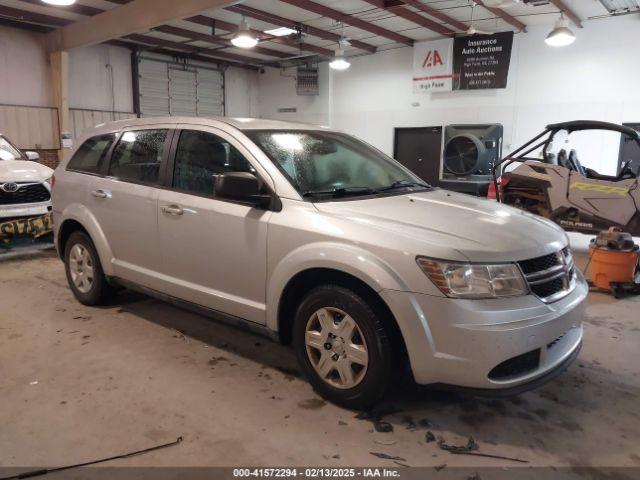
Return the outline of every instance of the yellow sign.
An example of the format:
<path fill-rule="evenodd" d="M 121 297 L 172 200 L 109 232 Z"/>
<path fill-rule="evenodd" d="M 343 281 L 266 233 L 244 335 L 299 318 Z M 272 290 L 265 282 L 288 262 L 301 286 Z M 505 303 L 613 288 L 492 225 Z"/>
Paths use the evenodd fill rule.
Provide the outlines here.
<path fill-rule="evenodd" d="M 52 218 L 51 213 L 36 217 L 29 217 L 17 219 L 0 223 L 0 242 L 8 243 L 12 237 L 29 236 L 36 238 L 40 237 L 52 231 Z"/>
<path fill-rule="evenodd" d="M 576 182 L 570 185 L 570 189 L 574 190 L 597 192 L 607 194 L 612 194 L 616 195 L 625 196 L 629 193 L 629 189 L 624 187 L 618 187 L 600 184 L 583 182 Z"/>

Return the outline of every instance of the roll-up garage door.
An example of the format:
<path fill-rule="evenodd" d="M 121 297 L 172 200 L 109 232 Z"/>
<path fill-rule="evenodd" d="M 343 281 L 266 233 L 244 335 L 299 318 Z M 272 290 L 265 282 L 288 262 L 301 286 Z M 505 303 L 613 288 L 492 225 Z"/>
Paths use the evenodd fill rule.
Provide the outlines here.
<path fill-rule="evenodd" d="M 142 117 L 156 116 L 224 116 L 224 73 L 219 70 L 194 66 L 183 66 L 171 62 L 145 58 L 139 58 L 140 96 L 140 106 Z"/>

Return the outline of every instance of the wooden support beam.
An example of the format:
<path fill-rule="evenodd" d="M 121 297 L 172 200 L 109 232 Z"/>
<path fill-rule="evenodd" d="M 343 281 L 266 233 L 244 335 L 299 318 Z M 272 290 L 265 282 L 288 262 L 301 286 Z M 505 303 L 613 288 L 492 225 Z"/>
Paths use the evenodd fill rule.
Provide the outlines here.
<path fill-rule="evenodd" d="M 57 108 L 58 116 L 59 132 L 62 137 L 63 133 L 71 131 L 71 127 L 69 111 L 69 54 L 65 51 L 56 51 L 49 54 L 51 78 L 55 107 Z M 64 149 L 62 143 L 58 154 L 59 161 L 65 160 L 69 149 Z"/>
<path fill-rule="evenodd" d="M 410 38 L 395 32 L 386 29 L 379 26 L 363 20 L 352 15 L 347 14 L 310 0 L 280 0 L 283 2 L 314 13 L 333 19 L 360 29 L 391 40 L 395 42 L 402 43 L 408 45 L 413 45 L 414 41 Z"/>
<path fill-rule="evenodd" d="M 499 8 L 488 7 L 484 4 L 483 0 L 474 0 L 477 4 L 481 6 L 493 14 L 497 16 L 516 28 L 520 31 L 525 32 L 527 31 L 527 26 L 516 18 L 509 14 L 503 9 Z"/>
<path fill-rule="evenodd" d="M 582 21 L 574 11 L 565 4 L 563 0 L 550 0 L 553 5 L 554 5 L 562 12 L 571 20 L 573 24 L 579 28 L 583 28 Z"/>
<path fill-rule="evenodd" d="M 46 43 L 52 51 L 67 50 L 78 47 L 100 43 L 139 32 L 144 32 L 166 22 L 191 16 L 208 9 L 229 5 L 230 0 L 133 0 L 132 2 L 70 24 L 48 34 Z"/>

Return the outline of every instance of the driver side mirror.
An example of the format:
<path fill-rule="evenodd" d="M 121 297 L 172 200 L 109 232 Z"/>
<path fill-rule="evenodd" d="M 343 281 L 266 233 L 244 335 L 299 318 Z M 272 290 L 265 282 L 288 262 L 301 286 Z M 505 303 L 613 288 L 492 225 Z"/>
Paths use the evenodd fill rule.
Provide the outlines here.
<path fill-rule="evenodd" d="M 28 160 L 31 161 L 38 161 L 40 160 L 40 156 L 38 152 L 32 151 L 26 151 L 25 154 Z"/>
<path fill-rule="evenodd" d="M 222 198 L 234 201 L 250 204 L 256 207 L 263 208 L 267 208 L 270 204 L 272 200 L 272 195 L 261 193 L 260 182 L 253 174 L 246 172 L 229 172 L 214 177 L 214 191 L 216 196 Z"/>

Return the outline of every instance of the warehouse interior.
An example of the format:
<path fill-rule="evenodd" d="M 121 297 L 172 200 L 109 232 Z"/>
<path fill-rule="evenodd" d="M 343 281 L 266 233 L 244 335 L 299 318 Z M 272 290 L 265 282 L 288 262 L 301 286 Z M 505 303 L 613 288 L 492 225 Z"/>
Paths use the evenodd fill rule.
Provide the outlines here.
<path fill-rule="evenodd" d="M 126 127 L 157 117 L 200 118 L 264 119 L 317 125 L 352 135 L 388 157 L 397 159 L 428 184 L 452 190 L 460 179 L 442 174 L 448 140 L 473 124 L 500 136 L 483 144 L 499 162 L 555 123 L 590 120 L 624 126 L 615 137 L 591 130 L 578 142 L 581 165 L 609 179 L 640 170 L 640 134 L 636 151 L 620 132 L 640 131 L 640 61 L 640 3 L 636 0 L 249 0 L 0 0 L 0 135 L 28 157 L 59 173 L 93 130 L 115 121 Z M 447 478 L 593 478 L 639 478 L 640 456 L 637 445 L 640 391 L 638 295 L 591 288 L 586 301 L 581 353 L 559 378 L 517 396 L 490 398 L 401 382 L 373 409 L 353 410 L 329 402 L 306 381 L 292 348 L 141 293 L 127 290 L 102 307 L 79 304 L 66 283 L 65 266 L 53 244 L 54 234 L 33 240 L 6 240 L 0 232 L 0 479 L 32 469 L 61 467 L 182 440 L 167 448 L 109 462 L 105 473 L 130 478 L 138 467 L 154 467 L 153 475 L 197 475 L 197 467 L 377 467 L 402 470 L 402 476 L 434 474 Z M 420 92 L 418 49 L 461 39 L 486 38 L 507 34 L 510 52 L 501 86 L 470 88 L 445 87 Z M 573 216 L 565 222 L 550 218 L 567 230 L 577 270 L 592 281 L 595 231 L 582 234 Z M 459 191 L 485 197 L 495 184 L 499 201 L 503 186 L 485 170 L 483 188 Z M 401 147 L 415 135 L 432 140 L 414 155 Z M 548 40 L 557 29 L 570 32 L 572 43 L 556 48 Z M 524 230 L 508 233 L 513 242 L 532 243 L 535 234 Z M 632 219 L 625 229 L 638 244 L 640 222 Z M 101 475 L 89 466 L 80 479 Z M 0 185 L 11 182 L 2 169 L 0 155 Z M 53 225 L 59 220 L 54 189 Z M 511 229 L 500 219 L 493 222 L 496 229 Z M 398 220 L 397 232 L 413 227 Z M 173 255 L 190 256 L 189 245 Z M 398 257 L 411 251 L 398 243 Z M 476 238 L 476 245 L 491 243 L 491 238 Z M 403 155 L 420 156 L 415 165 Z M 460 201 L 468 211 L 479 207 Z M 6 214 L 8 225 L 18 216 Z M 345 209 L 346 219 L 357 214 Z"/>

